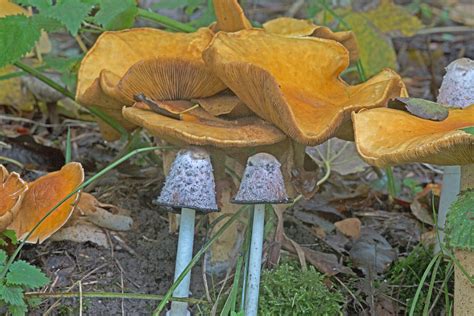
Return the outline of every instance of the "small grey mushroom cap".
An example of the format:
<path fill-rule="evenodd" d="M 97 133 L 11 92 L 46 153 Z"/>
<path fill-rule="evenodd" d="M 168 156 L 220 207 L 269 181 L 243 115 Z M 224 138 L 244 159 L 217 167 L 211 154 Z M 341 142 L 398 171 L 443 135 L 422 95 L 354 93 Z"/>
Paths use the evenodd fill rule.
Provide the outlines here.
<path fill-rule="evenodd" d="M 440 88 L 438 97 L 437 99 L 438 103 L 442 103 L 454 107 L 459 107 L 464 108 L 474 103 L 474 60 L 467 58 L 461 58 L 450 63 L 446 68 L 446 73 L 444 77 Z"/>
<path fill-rule="evenodd" d="M 260 153 L 249 157 L 240 186 L 239 191 L 231 203 L 240 204 L 284 204 L 292 202 L 288 197 L 285 187 L 283 176 L 280 169 L 281 165 L 275 157 L 267 153 Z"/>
<path fill-rule="evenodd" d="M 179 151 L 172 165 L 160 195 L 154 203 L 160 205 L 175 208 L 188 208 L 206 213 L 219 210 L 217 205 L 215 187 L 215 183 L 212 166 L 209 154 L 204 149 L 198 148 L 187 148 Z"/>

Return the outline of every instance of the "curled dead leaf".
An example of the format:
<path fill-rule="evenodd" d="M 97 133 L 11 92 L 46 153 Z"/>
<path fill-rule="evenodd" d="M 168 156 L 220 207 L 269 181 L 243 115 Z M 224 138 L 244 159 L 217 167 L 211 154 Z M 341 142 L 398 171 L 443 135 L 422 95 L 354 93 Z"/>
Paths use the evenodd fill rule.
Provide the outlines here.
<path fill-rule="evenodd" d="M 343 234 L 354 239 L 358 239 L 360 237 L 361 231 L 361 221 L 357 218 L 349 218 L 342 220 L 335 223 L 334 224 L 337 229 Z"/>
<path fill-rule="evenodd" d="M 100 227 L 117 231 L 125 231 L 130 230 L 133 224 L 133 220 L 128 216 L 124 215 L 125 211 L 111 204 L 106 204 L 99 201 L 92 195 L 88 193 L 82 193 L 75 212 L 86 220 Z"/>

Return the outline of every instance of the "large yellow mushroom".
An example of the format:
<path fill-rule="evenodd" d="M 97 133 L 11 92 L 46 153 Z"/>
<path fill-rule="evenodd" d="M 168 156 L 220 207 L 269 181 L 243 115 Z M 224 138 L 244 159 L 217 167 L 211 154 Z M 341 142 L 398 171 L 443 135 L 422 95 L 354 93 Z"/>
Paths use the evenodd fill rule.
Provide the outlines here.
<path fill-rule="evenodd" d="M 357 56 L 352 33 L 332 33 L 327 29 L 308 24 L 306 29 L 297 21 L 278 20 L 266 25 L 265 30 L 254 29 L 235 0 L 214 0 L 217 23 L 209 28 L 202 28 L 193 33 L 173 33 L 147 28 L 103 33 L 83 60 L 78 77 L 77 101 L 87 106 L 97 106 L 123 124 L 128 130 L 141 125 L 158 138 L 179 146 L 197 145 L 206 147 L 212 154 L 222 211 L 233 212 L 236 208 L 229 204 L 230 188 L 224 169 L 226 156 L 230 155 L 244 162 L 250 154 L 264 150 L 284 160 L 283 169 L 289 187 L 293 168 L 302 166 L 305 145 L 319 144 L 334 136 L 344 123 L 350 122 L 350 113 L 355 110 L 385 106 L 388 99 L 402 95 L 404 87 L 400 77 L 394 71 L 386 70 L 363 84 L 351 86 L 339 78 L 342 71 L 349 66 L 350 56 Z M 107 139 L 116 139 L 119 135 L 101 123 L 102 132 Z M 217 261 L 229 256 L 228 246 L 217 257 Z M 290 32 L 281 27 L 286 23 L 296 30 Z M 233 245 L 236 241 L 235 236 L 227 238 Z"/>

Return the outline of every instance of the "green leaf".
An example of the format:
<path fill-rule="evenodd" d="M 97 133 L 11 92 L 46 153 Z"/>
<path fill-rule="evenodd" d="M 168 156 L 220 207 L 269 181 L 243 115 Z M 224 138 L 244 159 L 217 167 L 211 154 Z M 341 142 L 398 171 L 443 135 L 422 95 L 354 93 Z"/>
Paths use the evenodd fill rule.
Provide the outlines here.
<path fill-rule="evenodd" d="M 398 108 L 402 110 L 406 109 L 409 112 L 415 116 L 425 119 L 436 121 L 443 121 L 448 117 L 449 113 L 448 108 L 438 103 L 431 101 L 418 98 L 406 98 L 398 97 L 393 101 L 389 103 L 389 107 Z"/>
<path fill-rule="evenodd" d="M 1 50 L 0 59 L 0 67 L 14 63 L 32 50 L 39 38 L 41 33 L 39 29 L 32 19 L 23 15 L 16 15 L 14 16 L 7 16 L 3 18 L 0 18 L 0 46 Z"/>
<path fill-rule="evenodd" d="M 117 30 L 132 27 L 136 16 L 138 12 L 138 9 L 135 0 L 124 0 L 120 1 L 114 0 L 100 0 L 100 9 L 95 18 L 96 22 L 108 30 Z"/>
<path fill-rule="evenodd" d="M 83 3 L 82 1 L 74 0 L 62 0 L 55 5 L 48 8 L 40 11 L 41 15 L 45 15 L 51 18 L 56 19 L 62 23 L 73 36 L 77 35 L 79 29 L 83 21 L 89 14 L 93 6 L 91 4 Z"/>
<path fill-rule="evenodd" d="M 45 9 L 51 6 L 51 0 L 15 0 L 17 1 L 13 1 L 16 3 L 26 7 L 35 7 L 41 10 Z"/>
<path fill-rule="evenodd" d="M 13 230 L 10 230 L 8 229 L 4 231 L 3 230 L 2 235 L 8 238 L 13 245 L 17 244 L 18 240 L 16 234 L 17 233 Z"/>
<path fill-rule="evenodd" d="M 458 198 L 451 206 L 446 219 L 446 227 L 447 245 L 452 248 L 474 251 L 474 190 L 462 191 Z"/>
<path fill-rule="evenodd" d="M 49 283 L 49 280 L 41 270 L 37 268 L 22 260 L 18 260 L 12 264 L 6 277 L 8 284 L 21 285 L 25 286 L 29 288 L 36 288 L 41 287 Z"/>
<path fill-rule="evenodd" d="M 12 316 L 25 316 L 28 310 L 26 305 L 10 305 L 8 309 Z"/>
<path fill-rule="evenodd" d="M 23 289 L 20 287 L 13 287 L 2 284 L 0 284 L 0 298 L 6 302 L 7 304 L 19 306 L 26 306 L 25 302 L 24 301 Z"/>
<path fill-rule="evenodd" d="M 375 27 L 363 14 L 352 12 L 343 17 L 344 20 L 350 27 L 355 34 L 359 45 L 360 60 L 368 78 L 376 74 L 385 68 L 398 69 L 397 58 L 391 39 Z"/>
<path fill-rule="evenodd" d="M 62 23 L 58 20 L 54 18 L 49 17 L 45 15 L 40 14 L 36 14 L 31 17 L 32 21 L 37 28 L 43 30 L 47 32 L 54 32 L 59 30 L 63 27 Z"/>
<path fill-rule="evenodd" d="M 462 130 L 467 133 L 473 135 L 474 135 L 474 126 L 470 127 L 469 127 L 461 129 Z"/>

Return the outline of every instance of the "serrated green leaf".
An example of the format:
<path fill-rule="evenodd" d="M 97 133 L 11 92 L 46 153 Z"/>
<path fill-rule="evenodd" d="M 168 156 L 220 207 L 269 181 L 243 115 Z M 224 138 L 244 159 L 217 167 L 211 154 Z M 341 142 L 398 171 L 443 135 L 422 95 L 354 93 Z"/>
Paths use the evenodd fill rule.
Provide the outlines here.
<path fill-rule="evenodd" d="M 95 15 L 95 21 L 106 29 L 109 30 L 117 30 L 132 27 L 136 16 L 138 12 L 137 4 L 136 4 L 135 0 L 124 0 L 120 1 L 112 0 L 100 0 L 100 8 L 99 12 Z"/>
<path fill-rule="evenodd" d="M 58 20 L 54 18 L 49 17 L 45 15 L 38 14 L 34 14 L 31 18 L 34 25 L 39 29 L 41 29 L 47 32 L 54 32 L 59 30 L 63 28 L 63 27 L 62 23 Z"/>
<path fill-rule="evenodd" d="M 0 59 L 0 68 L 4 66 L 15 62 L 31 51 L 39 39 L 41 34 L 40 30 L 31 18 L 21 15 L 17 15 L 13 16 L 7 16 L 3 18 L 0 18 L 0 46 L 1 50 Z"/>
<path fill-rule="evenodd" d="M 21 287 L 9 286 L 2 284 L 0 284 L 0 298 L 10 305 L 22 306 L 26 306 L 25 302 L 24 301 L 23 289 Z"/>
<path fill-rule="evenodd" d="M 474 190 L 462 191 L 458 198 L 451 206 L 447 215 L 446 224 L 446 234 L 448 246 L 452 248 L 474 251 Z"/>
<path fill-rule="evenodd" d="M 26 305 L 10 305 L 8 308 L 8 309 L 12 316 L 25 316 L 28 310 Z"/>
<path fill-rule="evenodd" d="M 48 8 L 39 12 L 43 15 L 56 19 L 61 22 L 72 35 L 77 35 L 79 29 L 83 21 L 89 14 L 93 6 L 78 0 L 63 0 Z"/>
<path fill-rule="evenodd" d="M 17 233 L 13 230 L 6 229 L 6 230 L 2 232 L 2 235 L 8 238 L 13 245 L 17 244 L 18 240 L 16 234 Z"/>
<path fill-rule="evenodd" d="M 49 280 L 46 276 L 41 270 L 22 260 L 18 260 L 12 264 L 6 277 L 8 284 L 18 285 L 22 285 L 31 288 L 36 288 L 41 287 L 49 283 Z"/>
<path fill-rule="evenodd" d="M 467 133 L 473 135 L 474 135 L 474 126 L 470 127 L 469 127 L 461 129 L 462 130 Z"/>
<path fill-rule="evenodd" d="M 51 0 L 15 0 L 14 2 L 23 6 L 28 7 L 35 7 L 41 10 L 45 9 L 51 6 Z"/>

